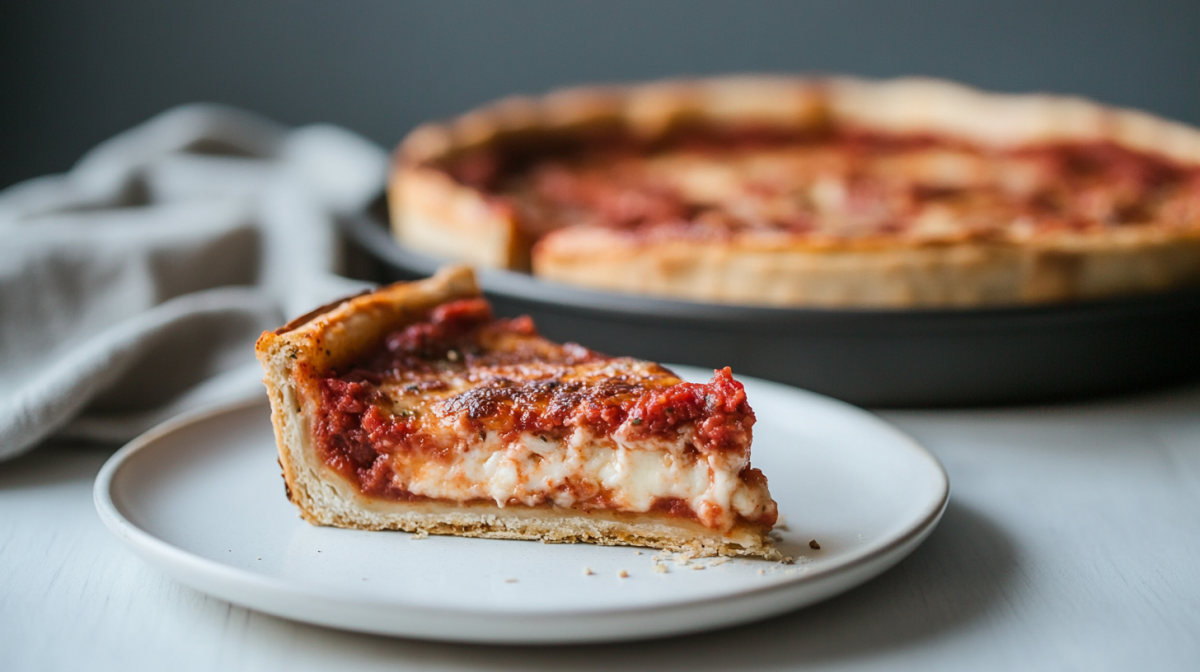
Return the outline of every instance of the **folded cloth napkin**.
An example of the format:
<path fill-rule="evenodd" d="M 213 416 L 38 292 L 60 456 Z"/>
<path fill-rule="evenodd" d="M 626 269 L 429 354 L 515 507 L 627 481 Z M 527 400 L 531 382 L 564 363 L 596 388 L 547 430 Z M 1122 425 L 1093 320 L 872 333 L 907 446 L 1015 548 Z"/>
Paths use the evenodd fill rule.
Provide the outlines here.
<path fill-rule="evenodd" d="M 173 109 L 96 147 L 65 174 L 34 179 L 0 192 L 0 401 L 0 459 L 14 457 L 52 435 L 123 442 L 167 418 L 187 410 L 264 394 L 252 344 L 262 331 L 366 285 L 336 276 L 340 257 L 334 216 L 366 207 L 382 188 L 387 160 L 382 149 L 348 131 L 324 124 L 290 130 L 245 112 L 213 105 L 191 105 Z"/>

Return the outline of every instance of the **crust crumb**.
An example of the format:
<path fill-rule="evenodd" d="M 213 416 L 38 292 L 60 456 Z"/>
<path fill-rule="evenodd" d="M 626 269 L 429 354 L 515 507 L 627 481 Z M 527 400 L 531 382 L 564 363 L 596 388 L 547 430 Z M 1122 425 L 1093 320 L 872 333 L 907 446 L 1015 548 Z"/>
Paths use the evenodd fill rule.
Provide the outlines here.
<path fill-rule="evenodd" d="M 583 573 L 585 576 L 589 576 L 594 575 L 594 574 L 593 570 L 589 567 L 585 566 L 583 569 Z"/>
<path fill-rule="evenodd" d="M 761 576 L 765 575 L 765 570 L 760 568 L 760 569 L 757 570 L 757 574 Z"/>
<path fill-rule="evenodd" d="M 662 564 L 657 563 L 653 565 L 653 571 L 657 573 L 668 573 L 668 570 L 666 566 Z"/>
<path fill-rule="evenodd" d="M 690 567 L 694 570 L 702 570 L 706 569 L 706 566 L 701 564 L 697 564 Z"/>
<path fill-rule="evenodd" d="M 784 557 L 780 560 L 781 564 L 788 565 L 792 565 L 796 561 L 790 556 L 782 556 Z"/>
<path fill-rule="evenodd" d="M 618 571 L 617 576 L 621 578 L 629 578 L 629 573 L 625 570 L 623 569 Z"/>
<path fill-rule="evenodd" d="M 509 579 L 505 579 L 505 583 L 517 583 L 519 579 L 513 578 L 507 578 Z"/>
<path fill-rule="evenodd" d="M 808 544 L 810 549 L 816 550 L 820 550 L 821 548 L 820 544 L 815 540 L 810 540 L 809 544 Z"/>

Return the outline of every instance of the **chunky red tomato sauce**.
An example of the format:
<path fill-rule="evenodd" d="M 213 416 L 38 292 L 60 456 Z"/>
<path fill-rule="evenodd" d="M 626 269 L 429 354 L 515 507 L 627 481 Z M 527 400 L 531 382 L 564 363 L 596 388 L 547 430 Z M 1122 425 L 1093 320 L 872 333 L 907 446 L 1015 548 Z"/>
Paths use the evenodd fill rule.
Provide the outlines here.
<path fill-rule="evenodd" d="M 459 181 L 488 193 L 498 207 L 507 208 L 530 235 L 538 237 L 560 228 L 582 224 L 644 236 L 723 238 L 748 230 L 842 237 L 897 234 L 912 230 L 930 208 L 954 208 L 961 228 L 976 236 L 991 237 L 1018 225 L 1040 230 L 1086 231 L 1151 223 L 1185 226 L 1200 224 L 1200 169 L 1109 142 L 1060 142 L 1036 144 L 1000 150 L 929 134 L 902 135 L 833 128 L 796 132 L 751 128 L 689 128 L 647 143 L 612 134 L 523 148 L 518 145 L 486 146 L 458 156 L 442 166 Z M 681 154 L 726 165 L 744 166 L 742 192 L 735 197 L 690 193 L 673 176 L 650 167 L 656 160 Z M 984 171 L 968 166 L 923 174 L 921 170 L 896 170 L 895 162 L 939 152 L 954 154 L 953 160 L 986 164 Z M 775 168 L 754 170 L 755 157 L 790 152 L 798 159 Z M 819 190 L 837 189 L 836 197 L 823 197 Z"/>
<path fill-rule="evenodd" d="M 654 388 L 637 381 L 614 380 L 594 381 L 563 380 L 555 377 L 526 381 L 497 378 L 448 399 L 443 406 L 447 413 L 464 416 L 478 427 L 506 433 L 531 432 L 553 434 L 578 426 L 585 426 L 600 434 L 611 433 L 628 420 L 631 424 L 630 435 L 634 438 L 671 435 L 686 423 L 697 422 L 697 447 L 716 450 L 739 448 L 747 444 L 754 419 L 741 384 L 733 379 L 729 368 L 715 372 L 713 380 L 706 384 L 680 383 L 667 387 Z"/>
<path fill-rule="evenodd" d="M 559 345 L 539 337 L 530 319 L 496 320 L 484 299 L 469 299 L 440 305 L 424 320 L 387 335 L 377 352 L 361 363 L 318 379 L 320 406 L 314 431 L 318 449 L 325 462 L 359 485 L 365 494 L 394 499 L 416 498 L 393 483 L 390 457 L 400 452 L 418 452 L 427 460 L 453 460 L 456 452 L 474 444 L 472 438 L 498 437 L 500 447 L 524 434 L 560 438 L 582 426 L 601 436 L 624 428 L 631 440 L 657 436 L 673 438 L 686 427 L 693 427 L 695 451 L 748 451 L 755 417 L 748 404 L 743 386 L 733 378 L 729 368 L 716 371 L 708 384 L 683 383 L 663 367 L 605 356 L 574 344 Z M 591 508 L 610 508 L 604 492 L 578 492 Z M 664 512 L 694 518 L 694 514 L 668 502 Z M 445 435 L 449 428 L 457 440 L 450 443 L 434 438 Z M 566 490 L 582 486 L 565 482 Z"/>

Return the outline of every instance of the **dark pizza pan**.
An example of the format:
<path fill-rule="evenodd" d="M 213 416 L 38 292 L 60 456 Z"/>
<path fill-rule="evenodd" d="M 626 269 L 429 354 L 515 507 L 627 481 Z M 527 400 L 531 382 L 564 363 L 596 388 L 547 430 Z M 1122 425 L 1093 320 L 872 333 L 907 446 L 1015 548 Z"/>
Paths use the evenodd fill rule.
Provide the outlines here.
<path fill-rule="evenodd" d="M 733 372 L 786 383 L 865 406 L 886 407 L 962 406 L 1056 401 L 1123 392 L 1187 381 L 1200 375 L 1200 290 L 1046 306 L 978 309 L 886 310 L 789 309 L 700 303 L 588 290 L 538 280 L 526 274 L 499 270 L 481 270 L 481 285 L 500 315 L 531 314 L 542 334 L 558 341 L 574 341 L 600 351 L 660 361 L 709 367 L 733 366 Z M 385 221 L 376 213 L 343 218 L 342 225 L 350 243 L 354 274 L 382 282 L 429 276 L 443 261 L 404 249 L 390 237 Z"/>

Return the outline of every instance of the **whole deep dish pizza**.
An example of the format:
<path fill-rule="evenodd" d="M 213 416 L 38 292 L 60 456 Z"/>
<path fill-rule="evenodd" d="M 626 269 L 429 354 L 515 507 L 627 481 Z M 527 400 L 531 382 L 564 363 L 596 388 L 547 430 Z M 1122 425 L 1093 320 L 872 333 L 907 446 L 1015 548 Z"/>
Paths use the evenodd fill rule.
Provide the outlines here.
<path fill-rule="evenodd" d="M 724 368 L 706 384 L 686 383 L 659 364 L 597 353 L 577 344 L 556 344 L 539 336 L 530 318 L 495 319 L 467 267 L 454 267 L 422 282 L 397 284 L 324 307 L 260 338 L 256 349 L 263 364 L 287 494 L 311 523 L 354 528 L 511 539 L 649 546 L 697 555 L 740 555 L 780 558 L 768 535 L 778 516 L 763 474 L 749 465 L 754 416 L 743 388 Z"/>
<path fill-rule="evenodd" d="M 563 91 L 540 98 L 511 98 L 453 120 L 416 129 L 398 149 L 388 191 L 394 232 L 401 242 L 417 250 L 488 266 L 530 271 L 539 278 L 597 288 L 706 301 L 789 306 L 882 307 L 974 306 L 1050 302 L 1165 290 L 1200 283 L 1200 131 L 1138 112 L 1108 108 L 1076 98 L 987 94 L 952 83 L 920 79 L 884 81 L 736 77 Z"/>

